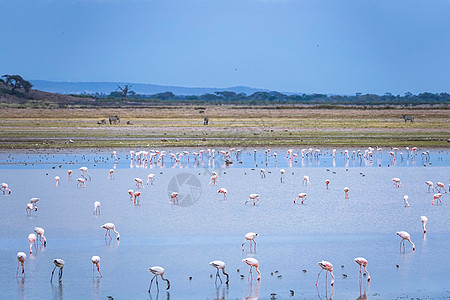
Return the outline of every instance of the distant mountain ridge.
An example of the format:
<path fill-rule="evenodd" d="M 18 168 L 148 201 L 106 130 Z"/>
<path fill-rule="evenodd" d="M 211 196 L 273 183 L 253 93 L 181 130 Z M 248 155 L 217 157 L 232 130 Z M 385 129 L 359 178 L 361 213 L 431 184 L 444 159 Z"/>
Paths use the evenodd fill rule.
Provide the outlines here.
<path fill-rule="evenodd" d="M 131 84 L 132 86 L 131 90 L 139 94 L 149 95 L 166 92 L 171 92 L 176 95 L 200 95 L 222 91 L 231 91 L 237 93 L 244 93 L 248 95 L 258 92 L 270 92 L 266 89 L 261 89 L 243 86 L 238 86 L 222 88 L 185 87 L 156 85 L 151 84 L 124 82 L 64 82 L 40 80 L 29 80 L 33 84 L 33 88 L 36 89 L 48 92 L 63 94 L 101 93 L 108 94 L 116 90 L 118 85 Z"/>

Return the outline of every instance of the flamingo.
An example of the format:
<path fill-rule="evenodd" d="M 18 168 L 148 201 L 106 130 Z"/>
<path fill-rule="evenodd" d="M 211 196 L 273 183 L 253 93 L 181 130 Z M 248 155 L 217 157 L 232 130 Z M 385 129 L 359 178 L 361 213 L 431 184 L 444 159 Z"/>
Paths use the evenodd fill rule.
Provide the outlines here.
<path fill-rule="evenodd" d="M 305 176 L 307 175 L 303 176 L 303 185 L 307 185 L 311 186 L 311 184 L 309 180 L 309 176 Z"/>
<path fill-rule="evenodd" d="M 100 257 L 98 256 L 92 256 L 91 260 L 93 265 L 93 279 L 94 277 L 95 265 L 97 268 L 97 270 L 100 275 L 100 279 L 101 278 L 103 277 L 99 269 L 100 261 Z"/>
<path fill-rule="evenodd" d="M 93 214 L 96 215 L 100 215 L 100 210 L 101 202 L 99 201 L 95 201 L 94 204 L 94 209 Z"/>
<path fill-rule="evenodd" d="M 395 154 L 396 153 L 392 151 L 390 152 L 389 152 L 391 160 L 391 161 L 395 161 L 396 159 Z"/>
<path fill-rule="evenodd" d="M 84 175 L 86 175 L 90 178 L 88 179 L 91 180 L 91 177 L 88 172 L 88 168 L 86 167 L 81 167 L 78 169 L 82 172 L 81 177 L 84 179 L 86 179 Z"/>
<path fill-rule="evenodd" d="M 52 272 L 52 274 L 50 282 L 52 283 L 53 276 L 54 272 L 57 267 L 60 269 L 59 272 L 59 282 L 61 282 L 62 278 L 63 270 L 64 264 L 65 266 L 65 261 L 61 259 L 54 259 L 53 262 L 55 266 Z"/>
<path fill-rule="evenodd" d="M 326 181 L 326 189 L 329 189 L 330 180 L 328 178 Z"/>
<path fill-rule="evenodd" d="M 333 148 L 332 153 L 333 158 L 335 158 L 336 153 L 336 149 L 334 149 Z"/>
<path fill-rule="evenodd" d="M 371 280 L 369 273 L 366 268 L 368 263 L 366 259 L 361 257 L 358 257 L 353 260 L 360 266 L 360 282 L 361 280 L 361 270 L 362 266 L 364 268 L 364 272 L 367 273 L 367 281 L 370 282 L 370 278 Z"/>
<path fill-rule="evenodd" d="M 266 177 L 266 173 L 265 169 L 260 169 L 260 172 L 261 178 L 265 178 Z"/>
<path fill-rule="evenodd" d="M 140 187 L 144 188 L 142 179 L 138 178 L 134 178 L 134 180 L 136 183 L 137 188 L 142 188 Z"/>
<path fill-rule="evenodd" d="M 293 149 L 288 149 L 287 152 L 286 158 L 287 158 L 291 159 L 292 157 L 292 155 Z"/>
<path fill-rule="evenodd" d="M 426 183 L 428 187 L 428 191 L 430 191 L 430 189 L 434 192 L 433 182 L 431 181 L 427 181 L 424 183 Z"/>
<path fill-rule="evenodd" d="M 112 238 L 110 234 L 110 230 L 117 234 L 117 240 L 121 239 L 120 238 L 120 235 L 118 231 L 115 230 L 115 226 L 114 223 L 105 223 L 105 224 L 101 226 L 101 228 L 106 229 L 105 238 L 106 241 L 106 237 L 108 233 L 111 240 Z"/>
<path fill-rule="evenodd" d="M 446 193 L 448 192 L 446 191 L 444 183 L 440 182 L 437 182 L 436 184 L 436 188 L 439 193 L 443 192 L 442 191 L 441 189 L 444 189 L 442 190 Z"/>
<path fill-rule="evenodd" d="M 211 262 L 208 264 L 217 269 L 217 271 L 215 279 L 215 283 L 217 282 L 217 278 L 219 278 L 220 282 L 222 283 L 222 282 L 221 278 L 219 274 L 219 270 L 222 270 L 223 274 L 227 277 L 226 283 L 228 286 L 229 280 L 229 276 L 225 271 L 225 264 L 224 262 L 219 260 L 216 260 Z"/>
<path fill-rule="evenodd" d="M 421 220 L 424 233 L 426 233 L 427 232 L 426 227 L 427 221 L 428 223 L 428 218 L 425 216 L 421 216 L 420 219 Z"/>
<path fill-rule="evenodd" d="M 30 245 L 30 254 L 32 254 L 32 250 L 33 244 L 36 240 L 37 236 L 36 238 L 36 234 L 32 233 L 30 234 L 29 234 L 28 238 Z"/>
<path fill-rule="evenodd" d="M 439 203 L 442 204 L 442 202 L 440 198 L 444 195 L 440 193 L 435 193 L 437 194 L 434 194 L 433 198 L 432 205 L 434 205 L 434 201 L 436 201 L 437 206 Z"/>
<path fill-rule="evenodd" d="M 399 187 L 403 188 L 403 186 L 399 178 L 393 178 L 392 180 L 395 187 Z"/>
<path fill-rule="evenodd" d="M 56 187 L 58 187 L 60 178 L 59 176 L 55 176 L 55 178 L 54 178 L 56 183 Z"/>
<path fill-rule="evenodd" d="M 44 235 L 44 229 L 39 227 L 35 227 L 34 230 L 34 231 L 37 235 L 38 239 L 40 239 L 41 245 L 42 243 L 45 248 L 47 241 Z M 43 239 L 43 243 L 42 241 Z"/>
<path fill-rule="evenodd" d="M 256 204 L 259 200 L 259 194 L 256 194 L 254 193 L 249 195 L 249 201 L 248 199 L 245 203 L 245 206 L 248 202 L 253 201 L 253 205 L 257 205 Z"/>
<path fill-rule="evenodd" d="M 409 232 L 404 231 L 401 231 L 397 232 L 397 235 L 401 237 L 402 239 L 400 243 L 400 250 L 401 252 L 401 247 L 403 242 L 404 252 L 405 250 L 405 240 L 407 240 L 412 246 L 413 247 L 412 250 L 415 251 L 415 244 L 411 241 Z"/>
<path fill-rule="evenodd" d="M 259 263 L 257 259 L 253 258 L 246 258 L 241 261 L 243 262 L 250 266 L 250 268 L 248 280 L 253 280 L 252 269 L 254 266 L 258 274 L 257 280 L 259 281 L 261 278 L 261 274 L 259 270 Z"/>
<path fill-rule="evenodd" d="M 40 199 L 36 197 L 30 199 L 30 204 L 36 204 Z"/>
<path fill-rule="evenodd" d="M 316 286 L 317 286 L 319 278 L 320 275 L 323 270 L 325 270 L 328 272 L 330 272 L 330 274 L 332 277 L 331 286 L 335 285 L 334 284 L 334 278 L 335 280 L 333 273 L 333 266 L 330 262 L 322 260 L 316 264 L 322 268 L 318 275 L 315 285 Z"/>
<path fill-rule="evenodd" d="M 85 188 L 85 179 L 83 178 L 78 178 L 77 181 L 77 187 L 80 187 Z"/>
<path fill-rule="evenodd" d="M 6 183 L 1 183 L 0 187 L 0 191 L 1 190 L 3 194 L 7 194 L 5 193 L 11 194 L 11 190 L 8 188 L 8 184 Z"/>
<path fill-rule="evenodd" d="M 227 196 L 226 198 L 227 193 L 227 189 L 223 188 L 221 188 L 216 192 L 218 193 L 222 193 L 224 195 L 224 199 L 222 200 L 227 200 Z"/>
<path fill-rule="evenodd" d="M 35 211 L 37 211 L 38 210 L 37 206 L 32 204 L 33 203 L 28 203 L 26 207 L 27 216 L 31 216 L 32 214 L 33 209 Z"/>
<path fill-rule="evenodd" d="M 281 178 L 280 176 L 280 181 L 283 182 L 283 176 L 285 172 L 285 170 L 284 169 L 280 169 L 280 174 Z"/>
<path fill-rule="evenodd" d="M 408 195 L 404 195 L 404 197 L 405 207 L 409 207 L 409 203 L 408 200 L 409 199 Z"/>
<path fill-rule="evenodd" d="M 348 161 L 349 158 L 349 151 L 347 150 L 345 150 L 344 153 L 347 158 Z"/>
<path fill-rule="evenodd" d="M 130 196 L 130 201 L 133 200 L 133 194 L 134 192 L 131 188 L 130 190 L 129 188 L 128 193 Z"/>
<path fill-rule="evenodd" d="M 211 184 L 212 181 L 213 185 L 215 185 L 217 179 L 218 182 L 218 176 L 216 172 L 212 172 L 211 178 L 210 181 L 209 185 L 210 184 Z"/>
<path fill-rule="evenodd" d="M 155 174 L 149 174 L 148 176 L 147 185 L 148 185 L 150 181 L 151 185 L 153 185 L 154 181 Z"/>
<path fill-rule="evenodd" d="M 19 268 L 19 264 L 21 265 L 22 273 L 25 277 L 24 268 L 24 264 L 26 260 L 27 257 L 25 253 L 23 252 L 18 252 L 17 255 L 18 264 L 17 265 L 16 277 L 17 279 Z"/>
<path fill-rule="evenodd" d="M 304 200 L 306 200 L 307 194 L 305 193 L 300 193 L 297 198 L 294 199 L 294 203 L 296 203 L 296 201 L 302 199 L 301 204 L 304 204 Z"/>
<path fill-rule="evenodd" d="M 109 172 L 108 179 L 110 179 L 114 178 L 114 169 L 110 169 Z"/>
<path fill-rule="evenodd" d="M 73 171 L 72 170 L 68 170 L 67 172 L 68 174 L 68 180 L 70 180 L 70 177 Z"/>
<path fill-rule="evenodd" d="M 180 194 L 176 192 L 172 192 L 170 196 L 170 199 L 169 204 L 173 203 L 172 202 L 172 200 L 175 204 L 175 200 L 176 200 L 178 204 L 178 200 L 177 196 Z"/>
<path fill-rule="evenodd" d="M 138 199 L 141 194 L 141 192 L 139 191 L 135 191 L 133 195 L 134 195 L 134 204 L 135 204 L 139 203 L 139 199 Z"/>
<path fill-rule="evenodd" d="M 117 158 L 116 151 L 113 151 L 112 153 L 114 157 L 115 162 L 117 162 Z"/>
<path fill-rule="evenodd" d="M 349 189 L 348 187 L 344 187 L 345 198 L 348 199 L 348 195 Z"/>
<path fill-rule="evenodd" d="M 245 234 L 245 240 L 243 244 L 242 245 L 242 251 L 244 251 L 244 246 L 247 241 L 250 241 L 250 253 L 252 250 L 252 241 L 254 244 L 254 250 L 256 253 L 256 243 L 255 239 L 259 234 L 252 232 L 248 232 L 250 233 Z"/>
<path fill-rule="evenodd" d="M 169 290 L 170 286 L 170 284 L 169 280 L 164 278 L 164 275 L 165 269 L 159 266 L 155 266 L 148 269 L 153 275 L 154 273 L 154 275 L 150 282 L 150 284 L 148 292 L 150 293 L 151 288 L 153 280 L 156 278 L 156 283 L 158 291 L 159 291 L 158 279 L 157 278 L 158 274 L 160 276 L 162 280 L 167 282 L 167 286 L 166 290 Z"/>

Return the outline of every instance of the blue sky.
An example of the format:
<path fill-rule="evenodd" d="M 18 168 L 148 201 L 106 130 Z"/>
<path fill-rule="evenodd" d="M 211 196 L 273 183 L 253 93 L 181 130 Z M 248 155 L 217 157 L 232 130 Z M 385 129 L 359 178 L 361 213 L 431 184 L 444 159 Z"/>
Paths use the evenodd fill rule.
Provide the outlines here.
<path fill-rule="evenodd" d="M 21 74 L 24 78 L 63 81 L 122 81 L 197 87 L 223 87 L 241 85 L 290 92 L 352 94 L 357 92 L 382 94 L 388 92 L 395 94 L 428 92 L 450 92 L 450 1 L 360 0 L 136 0 L 0 0 L 1 19 L 0 70 L 1 74 Z"/>

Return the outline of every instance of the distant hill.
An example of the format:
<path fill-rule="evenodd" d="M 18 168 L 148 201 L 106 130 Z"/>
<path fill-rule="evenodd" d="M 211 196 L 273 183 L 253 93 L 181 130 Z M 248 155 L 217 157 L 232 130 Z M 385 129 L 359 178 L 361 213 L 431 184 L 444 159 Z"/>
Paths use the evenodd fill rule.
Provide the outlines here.
<path fill-rule="evenodd" d="M 132 90 L 138 94 L 149 95 L 167 92 L 171 92 L 176 95 L 200 95 L 222 91 L 230 91 L 238 93 L 244 93 L 247 95 L 262 91 L 267 91 L 269 90 L 240 86 L 221 88 L 184 87 L 155 85 L 150 84 L 123 82 L 62 82 L 39 80 L 30 80 L 34 87 L 36 89 L 49 92 L 63 94 L 74 94 L 89 93 L 87 94 L 100 93 L 109 94 L 117 89 L 117 85 L 132 84 Z"/>

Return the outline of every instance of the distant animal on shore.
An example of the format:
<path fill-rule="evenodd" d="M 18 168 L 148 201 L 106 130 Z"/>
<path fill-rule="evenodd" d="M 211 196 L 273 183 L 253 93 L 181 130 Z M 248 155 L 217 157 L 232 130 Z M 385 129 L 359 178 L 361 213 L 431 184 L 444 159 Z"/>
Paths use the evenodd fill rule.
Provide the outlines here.
<path fill-rule="evenodd" d="M 408 120 L 409 121 L 412 123 L 414 119 L 414 118 L 415 117 L 411 116 L 402 115 L 402 118 L 405 120 L 405 124 Z"/>
<path fill-rule="evenodd" d="M 116 116 L 110 116 L 109 119 L 109 123 L 111 124 L 115 124 L 120 123 L 120 117 L 119 119 L 118 115 L 114 115 Z"/>
<path fill-rule="evenodd" d="M 206 117 L 204 119 L 204 125 L 208 125 L 209 121 L 209 119 L 210 118 Z"/>
<path fill-rule="evenodd" d="M 99 121 L 96 123 L 100 125 L 107 124 L 106 119 L 103 119 Z"/>

